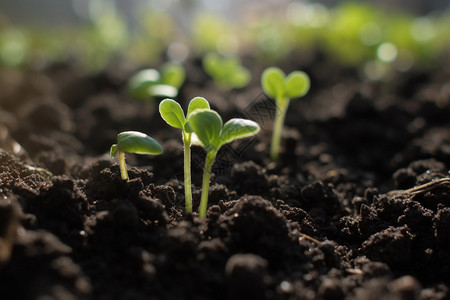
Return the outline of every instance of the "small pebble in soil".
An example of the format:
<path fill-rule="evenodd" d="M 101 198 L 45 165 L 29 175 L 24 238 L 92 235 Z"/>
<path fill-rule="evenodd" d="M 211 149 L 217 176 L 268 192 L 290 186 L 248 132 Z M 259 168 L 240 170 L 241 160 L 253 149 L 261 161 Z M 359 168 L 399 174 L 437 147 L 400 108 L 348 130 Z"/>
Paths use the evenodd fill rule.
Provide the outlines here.
<path fill-rule="evenodd" d="M 291 283 L 287 281 L 282 281 L 279 286 L 279 289 L 281 293 L 292 293 L 293 291 L 293 287 Z"/>
<path fill-rule="evenodd" d="M 324 278 L 318 290 L 318 293 L 321 299 L 343 299 L 344 297 L 344 291 L 342 287 L 340 282 L 336 279 L 330 278 Z"/>
<path fill-rule="evenodd" d="M 421 286 L 417 280 L 413 277 L 408 275 L 399 278 L 391 282 L 388 287 L 390 291 L 400 295 L 400 299 L 417 299 L 420 289 L 421 291 Z"/>
<path fill-rule="evenodd" d="M 225 268 L 225 275 L 227 276 L 229 284 L 229 299 L 265 299 L 266 288 L 265 283 L 265 278 L 267 275 L 267 271 L 268 261 L 259 256 L 252 254 L 235 254 L 228 259 Z"/>

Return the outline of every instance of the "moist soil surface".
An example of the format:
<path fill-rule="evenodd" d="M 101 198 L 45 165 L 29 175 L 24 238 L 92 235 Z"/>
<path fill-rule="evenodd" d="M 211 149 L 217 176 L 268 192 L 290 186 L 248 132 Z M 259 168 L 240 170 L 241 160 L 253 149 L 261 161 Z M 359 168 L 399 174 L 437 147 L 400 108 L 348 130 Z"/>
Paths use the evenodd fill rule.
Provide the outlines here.
<path fill-rule="evenodd" d="M 0 72 L 0 194 L 0 299 L 434 299 L 449 299 L 450 269 L 450 105 L 450 75 L 439 68 L 423 71 L 416 69 L 394 74 L 389 80 L 378 82 L 363 80 L 359 69 L 340 66 L 319 56 L 308 62 L 292 55 L 280 66 L 287 72 L 300 69 L 310 74 L 312 87 L 307 96 L 291 101 L 283 134 L 282 154 L 278 162 L 271 162 L 268 155 L 275 104 L 262 93 L 258 80 L 263 69 L 250 58 L 244 61 L 253 73 L 253 80 L 247 88 L 221 92 L 202 70 L 200 60 L 193 59 L 186 63 L 187 79 L 177 99 L 186 110 L 190 98 L 204 96 L 225 120 L 242 117 L 254 120 L 263 127 L 258 136 L 235 142 L 221 149 L 214 165 L 206 219 L 200 219 L 197 214 L 205 153 L 200 147 L 192 146 L 192 171 L 194 214 L 184 210 L 183 157 L 181 133 L 163 122 L 157 110 L 159 99 L 146 103 L 133 100 L 127 94 L 125 82 L 136 69 L 123 62 L 113 64 L 101 72 L 88 75 L 70 63 L 55 64 L 44 68 L 4 69 Z M 162 144 L 165 152 L 159 156 L 127 155 L 130 182 L 122 181 L 116 159 L 109 158 L 109 148 L 120 131 L 137 130 L 149 134 Z"/>

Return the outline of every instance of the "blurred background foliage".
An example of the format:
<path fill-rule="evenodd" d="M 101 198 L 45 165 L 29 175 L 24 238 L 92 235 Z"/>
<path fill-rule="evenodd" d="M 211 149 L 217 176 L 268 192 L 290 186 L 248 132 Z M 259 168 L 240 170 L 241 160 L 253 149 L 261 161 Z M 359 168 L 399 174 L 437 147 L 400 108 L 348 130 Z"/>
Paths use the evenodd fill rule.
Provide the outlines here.
<path fill-rule="evenodd" d="M 0 64 L 4 67 L 44 67 L 52 63 L 68 61 L 77 63 L 87 71 L 94 72 L 104 68 L 113 61 L 124 60 L 137 66 L 157 64 L 166 60 L 182 62 L 189 57 L 201 57 L 207 53 L 216 52 L 223 56 L 253 57 L 264 65 L 271 65 L 293 53 L 307 57 L 319 52 L 331 59 L 348 66 L 360 66 L 369 79 L 379 79 L 393 71 L 406 71 L 413 67 L 432 68 L 445 61 L 449 62 L 450 38 L 450 10 L 446 1 L 290 1 L 286 0 L 246 1 L 184 1 L 180 0 L 154 1 L 72 0 L 12 1 L 0 0 Z"/>

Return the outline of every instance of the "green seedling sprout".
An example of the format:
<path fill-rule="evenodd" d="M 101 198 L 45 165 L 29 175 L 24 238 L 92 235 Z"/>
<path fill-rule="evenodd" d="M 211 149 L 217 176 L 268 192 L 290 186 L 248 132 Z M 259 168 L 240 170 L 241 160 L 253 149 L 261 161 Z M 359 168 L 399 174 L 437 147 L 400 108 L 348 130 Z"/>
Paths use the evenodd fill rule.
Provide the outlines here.
<path fill-rule="evenodd" d="M 162 66 L 160 73 L 158 70 L 150 68 L 139 71 L 131 77 L 128 83 L 128 89 L 132 97 L 138 100 L 145 101 L 151 100 L 155 97 L 175 97 L 178 93 L 179 89 L 185 81 L 185 71 L 182 65 L 174 63 L 167 63 Z"/>
<path fill-rule="evenodd" d="M 250 120 L 234 118 L 223 124 L 221 117 L 217 112 L 209 109 L 197 109 L 187 118 L 189 125 L 193 130 L 198 140 L 197 142 L 205 149 L 207 153 L 205 162 L 202 186 L 201 199 L 199 211 L 199 215 L 202 219 L 205 217 L 206 213 L 208 198 L 210 179 L 212 167 L 217 153 L 222 146 L 235 140 L 256 135 L 260 130 L 260 126 L 255 122 Z"/>
<path fill-rule="evenodd" d="M 163 149 L 161 145 L 155 140 L 149 136 L 143 133 L 135 131 L 126 131 L 118 134 L 117 139 L 117 144 L 113 144 L 110 149 L 110 156 L 113 158 L 118 153 L 119 166 L 122 179 L 129 181 L 125 158 L 125 153 L 147 154 L 158 155 L 162 153 Z"/>
<path fill-rule="evenodd" d="M 289 105 L 290 99 L 304 96 L 308 91 L 310 87 L 310 80 L 307 74 L 301 71 L 295 71 L 286 76 L 284 72 L 280 69 L 275 67 L 268 67 L 263 73 L 261 79 L 262 88 L 267 95 L 276 100 L 276 108 L 270 153 L 271 159 L 274 161 L 278 160 L 281 137 L 282 130 L 287 110 Z"/>
<path fill-rule="evenodd" d="M 210 107 L 208 101 L 201 97 L 196 97 L 191 100 L 188 107 L 188 111 L 185 118 L 184 112 L 179 103 L 171 99 L 164 99 L 159 106 L 159 111 L 162 118 L 171 126 L 175 128 L 181 129 L 184 147 L 184 174 L 185 196 L 185 203 L 186 211 L 192 212 L 192 202 L 191 179 L 191 154 L 190 150 L 192 133 L 193 131 L 186 120 L 196 109 L 209 109 Z"/>
<path fill-rule="evenodd" d="M 235 88 L 241 88 L 245 86 L 250 82 L 251 78 L 251 74 L 246 68 L 241 65 L 240 60 L 236 57 L 232 56 L 226 57 L 221 57 L 216 53 L 212 52 L 205 55 L 202 62 L 205 72 L 212 77 L 216 85 L 222 90 L 229 90 Z"/>

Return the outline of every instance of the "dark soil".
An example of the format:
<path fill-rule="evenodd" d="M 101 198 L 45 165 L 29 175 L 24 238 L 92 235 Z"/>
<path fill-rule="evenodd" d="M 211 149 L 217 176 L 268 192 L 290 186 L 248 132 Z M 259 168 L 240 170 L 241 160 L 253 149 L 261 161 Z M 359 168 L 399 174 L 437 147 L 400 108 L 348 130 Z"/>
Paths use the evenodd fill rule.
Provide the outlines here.
<path fill-rule="evenodd" d="M 253 82 L 245 89 L 224 92 L 217 90 L 201 69 L 198 59 L 186 64 L 188 78 L 178 98 L 184 108 L 193 96 L 204 96 L 225 120 L 242 116 L 257 121 L 264 128 L 257 137 L 236 142 L 222 149 L 213 168 L 208 212 L 205 220 L 184 211 L 182 144 L 180 132 L 168 126 L 155 110 L 158 103 L 146 104 L 130 99 L 125 90 L 126 79 L 135 70 L 119 63 L 98 74 L 87 75 L 70 64 L 53 65 L 44 69 L 2 70 L 0 76 L 0 299 L 365 299 L 449 299 L 450 269 L 450 105 L 450 75 L 438 69 L 427 71 L 414 70 L 397 74 L 386 82 L 369 82 L 361 79 L 358 69 L 344 68 L 318 57 L 309 63 L 291 56 L 284 69 L 288 72 L 299 68 L 311 75 L 312 89 L 305 98 L 291 101 L 283 137 L 283 155 L 278 163 L 270 162 L 268 153 L 274 104 L 262 94 L 258 81 L 262 70 L 250 59 L 245 61 L 254 73 Z M 122 182 L 116 160 L 109 158 L 109 148 L 122 130 L 141 130 L 159 140 L 166 151 L 160 156 L 127 155 L 131 181 Z M 194 209 L 198 209 L 204 154 L 201 148 L 193 147 L 193 177 Z"/>

